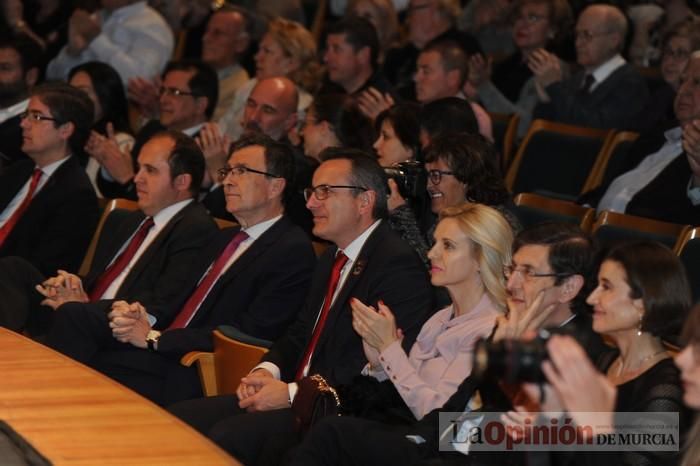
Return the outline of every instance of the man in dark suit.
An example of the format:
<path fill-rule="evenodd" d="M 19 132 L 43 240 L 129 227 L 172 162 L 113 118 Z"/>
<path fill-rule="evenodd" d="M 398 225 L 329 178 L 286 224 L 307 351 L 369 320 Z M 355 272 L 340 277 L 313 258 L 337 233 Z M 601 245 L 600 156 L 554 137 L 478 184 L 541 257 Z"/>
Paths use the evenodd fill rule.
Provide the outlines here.
<path fill-rule="evenodd" d="M 283 194 L 293 176 L 293 166 L 288 147 L 263 136 L 252 136 L 236 144 L 226 167 L 222 169 L 228 207 L 240 222 L 242 227 L 221 230 L 191 267 L 190 279 L 179 298 L 164 309 L 137 302 L 115 304 L 109 314 L 95 310 L 86 314 L 80 307 L 62 306 L 47 340 L 50 345 L 75 359 L 93 366 L 160 404 L 201 396 L 196 370 L 179 365 L 179 358 L 190 350 L 212 351 L 211 331 L 219 325 L 232 325 L 247 334 L 269 340 L 277 339 L 296 317 L 306 295 L 316 257 L 308 237 L 284 215 Z M 151 323 L 148 315 L 174 315 L 171 324 Z"/>
<path fill-rule="evenodd" d="M 314 234 L 334 243 L 321 258 L 316 268 L 304 309 L 282 338 L 277 341 L 259 364 L 243 379 L 236 395 L 189 401 L 172 407 L 172 411 L 212 438 L 227 450 L 247 464 L 255 462 L 267 440 L 282 437 L 293 439 L 293 416 L 289 407 L 297 392 L 296 380 L 306 375 L 320 374 L 332 385 L 346 384 L 359 374 L 366 363 L 361 340 L 352 328 L 349 300 L 353 297 L 373 305 L 382 300 L 395 311 L 398 326 L 404 333 L 403 346 L 409 349 L 422 324 L 432 309 L 432 292 L 420 259 L 410 247 L 394 234 L 383 220 L 387 213 L 387 185 L 385 175 L 375 159 L 360 151 L 349 149 L 330 149 L 321 154 L 324 160 L 314 174 L 312 187 L 307 190 L 307 205 L 314 217 Z"/>
<path fill-rule="evenodd" d="M 584 301 L 593 287 L 593 272 L 595 252 L 591 238 L 574 225 L 550 223 L 538 225 L 520 232 L 513 243 L 513 261 L 506 269 L 509 314 L 499 320 L 492 339 L 520 338 L 525 332 L 547 327 L 553 333 L 572 334 L 586 349 L 590 358 L 597 358 L 605 348 L 601 338 L 592 331 L 590 314 Z M 337 464 L 354 465 L 414 464 L 420 461 L 440 456 L 443 464 L 465 464 L 466 458 L 457 450 L 439 452 L 440 437 L 446 435 L 448 440 L 455 439 L 451 436 L 460 429 L 449 424 L 441 431 L 439 422 L 441 413 L 460 413 L 466 411 L 471 398 L 479 390 L 484 411 L 502 411 L 510 409 L 510 401 L 504 397 L 498 385 L 470 374 L 444 405 L 413 424 L 393 425 L 350 416 L 326 418 L 313 428 L 295 454 L 291 464 L 308 466 Z M 469 464 L 509 464 L 513 458 L 470 452 Z M 473 403 L 468 409 L 476 409 Z"/>
<path fill-rule="evenodd" d="M 601 186 L 581 196 L 578 202 L 596 207 L 599 212 L 607 210 L 652 218 L 669 222 L 694 225 L 700 223 L 700 91 L 696 83 L 700 78 L 700 53 L 696 52 L 691 56 L 683 73 L 680 86 L 674 102 L 674 110 L 677 122 L 672 128 L 659 128 L 641 136 L 632 146 L 622 161 L 614 160 L 620 170 L 605 180 Z"/>
<path fill-rule="evenodd" d="M 139 156 L 140 169 L 135 178 L 140 210 L 130 214 L 114 228 L 103 232 L 96 250 L 91 269 L 84 279 L 60 269 L 58 275 L 48 279 L 27 261 L 13 257 L 0 261 L 0 286 L 7 294 L 0 304 L 0 317 L 5 325 L 18 331 L 28 325 L 39 334 L 49 326 L 54 315 L 46 306 L 56 309 L 69 301 L 108 310 L 113 299 L 129 299 L 149 305 L 164 305 L 177 297 L 188 282 L 189 267 L 216 230 L 216 225 L 201 205 L 193 201 L 193 196 L 198 192 L 204 170 L 204 161 L 201 152 L 192 139 L 178 132 L 167 132 L 157 135 L 144 146 Z M 172 311 L 152 314 L 162 325 L 168 325 L 173 317 Z M 71 228 L 75 228 L 76 220 L 72 220 Z"/>
<path fill-rule="evenodd" d="M 136 136 L 130 159 L 122 155 L 114 141 L 98 144 L 90 154 L 98 160 L 102 166 L 97 178 L 98 186 L 105 197 L 137 199 L 134 179 L 136 168 L 136 159 L 142 146 L 155 134 L 165 129 L 179 131 L 191 137 L 196 137 L 205 122 L 211 118 L 216 107 L 218 96 L 218 80 L 215 71 L 207 65 L 198 61 L 181 61 L 179 62 L 170 62 L 163 73 L 159 102 L 159 118 L 148 121 Z"/>
<path fill-rule="evenodd" d="M 535 108 L 534 117 L 575 125 L 606 129 L 626 129 L 634 125 L 634 119 L 644 107 L 649 93 L 645 80 L 636 70 L 634 66 L 626 62 L 620 54 L 624 47 L 628 24 L 623 12 L 613 5 L 596 4 L 587 7 L 580 15 L 575 29 L 577 61 L 584 69 L 567 78 L 563 78 L 559 58 L 543 51 L 534 71 L 542 102 Z"/>
<path fill-rule="evenodd" d="M 21 149 L 22 143 L 22 131 L 20 127 L 20 114 L 26 110 L 29 99 L 29 92 L 37 82 L 40 74 L 39 64 L 42 54 L 42 50 L 35 41 L 23 34 L 8 35 L 4 32 L 0 37 L 0 168 L 26 158 Z"/>
<path fill-rule="evenodd" d="M 0 256 L 20 256 L 30 262 L 43 273 L 55 272 L 56 268 L 77 269 L 92 235 L 99 215 L 96 195 L 84 171 L 72 153 L 83 145 L 91 127 L 93 111 L 92 104 L 84 93 L 64 84 L 38 86 L 32 93 L 26 111 L 21 114 L 22 149 L 28 157 L 0 171 Z"/>

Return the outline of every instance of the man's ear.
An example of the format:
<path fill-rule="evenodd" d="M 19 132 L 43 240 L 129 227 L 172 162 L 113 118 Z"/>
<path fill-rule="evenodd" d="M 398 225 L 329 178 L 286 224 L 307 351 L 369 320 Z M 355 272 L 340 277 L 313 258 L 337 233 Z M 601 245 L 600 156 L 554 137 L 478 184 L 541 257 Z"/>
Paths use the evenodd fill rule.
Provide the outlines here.
<path fill-rule="evenodd" d="M 446 77 L 447 84 L 449 88 L 460 89 L 461 87 L 461 83 L 459 70 L 455 69 L 447 72 Z"/>
<path fill-rule="evenodd" d="M 206 115 L 206 110 L 209 103 L 209 99 L 207 97 L 201 96 L 196 98 L 195 104 L 197 109 L 197 113 L 202 115 Z"/>
<path fill-rule="evenodd" d="M 35 67 L 33 67 L 28 70 L 25 74 L 24 80 L 27 87 L 30 90 L 35 86 L 38 81 L 39 73 L 39 69 Z"/>
<path fill-rule="evenodd" d="M 67 122 L 58 126 L 57 129 L 59 136 L 66 141 L 68 141 L 75 131 L 75 126 L 73 122 Z"/>
<path fill-rule="evenodd" d="M 369 190 L 361 193 L 358 197 L 360 201 L 360 213 L 364 214 L 367 212 L 371 213 L 377 201 L 377 194 L 374 190 Z"/>
<path fill-rule="evenodd" d="M 179 191 L 189 191 L 192 183 L 192 178 L 191 174 L 187 173 L 182 173 L 184 174 L 177 175 L 173 181 L 174 188 Z"/>
<path fill-rule="evenodd" d="M 560 302 L 568 302 L 573 300 L 578 294 L 582 288 L 584 284 L 583 276 L 576 274 L 566 278 L 560 286 Z"/>
<path fill-rule="evenodd" d="M 372 64 L 371 61 L 371 53 L 370 48 L 369 46 L 365 46 L 360 49 L 356 52 L 356 57 L 361 61 L 370 65 Z"/>
<path fill-rule="evenodd" d="M 270 183 L 269 194 L 269 198 L 281 197 L 283 196 L 284 190 L 286 186 L 286 180 L 283 178 L 272 178 Z"/>
<path fill-rule="evenodd" d="M 298 113 L 295 109 L 285 120 L 285 133 L 287 133 L 293 129 L 297 124 L 298 117 Z"/>

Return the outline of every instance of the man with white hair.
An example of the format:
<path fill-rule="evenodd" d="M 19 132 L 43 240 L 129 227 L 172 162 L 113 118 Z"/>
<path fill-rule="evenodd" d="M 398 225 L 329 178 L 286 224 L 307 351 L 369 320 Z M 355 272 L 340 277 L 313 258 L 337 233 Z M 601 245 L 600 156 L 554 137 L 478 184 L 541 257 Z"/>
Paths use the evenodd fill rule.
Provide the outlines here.
<path fill-rule="evenodd" d="M 558 58 L 554 55 L 544 51 L 538 52 L 531 65 L 542 102 L 535 108 L 534 117 L 587 127 L 624 129 L 635 123 L 633 119 L 644 107 L 648 96 L 648 89 L 642 76 L 620 54 L 624 46 L 628 25 L 623 13 L 616 6 L 595 4 L 586 8 L 580 15 L 575 28 L 575 41 L 578 63 L 584 69 L 565 79 Z"/>

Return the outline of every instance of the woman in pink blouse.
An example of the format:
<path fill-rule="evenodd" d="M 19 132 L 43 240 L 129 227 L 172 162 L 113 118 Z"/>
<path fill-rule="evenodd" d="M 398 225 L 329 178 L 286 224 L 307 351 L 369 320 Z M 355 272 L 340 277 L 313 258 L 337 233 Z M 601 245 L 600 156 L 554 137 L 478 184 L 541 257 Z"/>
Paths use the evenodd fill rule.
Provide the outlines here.
<path fill-rule="evenodd" d="M 351 303 L 353 311 L 353 327 L 362 338 L 365 351 L 369 363 L 363 372 L 379 380 L 390 380 L 405 403 L 417 419 L 443 404 L 456 390 L 459 384 L 470 374 L 473 346 L 477 339 L 488 336 L 492 331 L 496 318 L 505 311 L 506 294 L 503 267 L 511 261 L 512 231 L 508 223 L 496 209 L 480 204 L 466 203 L 442 210 L 434 236 L 435 244 L 428 254 L 431 264 L 431 281 L 434 286 L 446 287 L 453 303 L 436 313 L 426 322 L 408 356 L 401 347 L 402 331 L 397 329 L 392 311 L 380 301 L 378 309 L 368 306 L 355 299 Z"/>

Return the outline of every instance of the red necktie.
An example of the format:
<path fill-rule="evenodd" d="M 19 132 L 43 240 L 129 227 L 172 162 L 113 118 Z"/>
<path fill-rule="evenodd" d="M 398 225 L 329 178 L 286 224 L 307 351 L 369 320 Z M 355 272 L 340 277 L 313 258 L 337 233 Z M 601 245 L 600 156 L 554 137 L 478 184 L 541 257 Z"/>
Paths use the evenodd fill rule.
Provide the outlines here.
<path fill-rule="evenodd" d="M 331 273 L 325 298 L 319 318 L 303 357 L 300 365 L 297 371 L 295 380 L 299 380 L 303 377 L 305 368 L 309 364 L 320 336 L 323 330 L 331 305 L 332 299 L 340 279 L 341 271 L 349 258 L 343 253 L 339 252 L 335 259 Z"/>
<path fill-rule="evenodd" d="M 7 220 L 0 230 L 0 247 L 9 235 L 16 224 L 29 206 L 43 173 L 39 168 L 35 168 L 33 172 L 29 187 L 27 194 L 19 206 L 11 216 Z"/>
<path fill-rule="evenodd" d="M 243 241 L 250 236 L 244 231 L 239 231 L 232 239 L 210 268 L 193 293 L 186 302 L 168 329 L 174 329 L 183 328 L 187 326 L 213 286 L 220 276 L 224 267 Z"/>
<path fill-rule="evenodd" d="M 123 250 L 121 254 L 116 258 L 112 262 L 96 281 L 89 295 L 91 301 L 98 301 L 113 282 L 122 272 L 126 268 L 145 239 L 149 231 L 154 224 L 152 217 L 147 217 L 133 236 L 128 244 Z"/>

